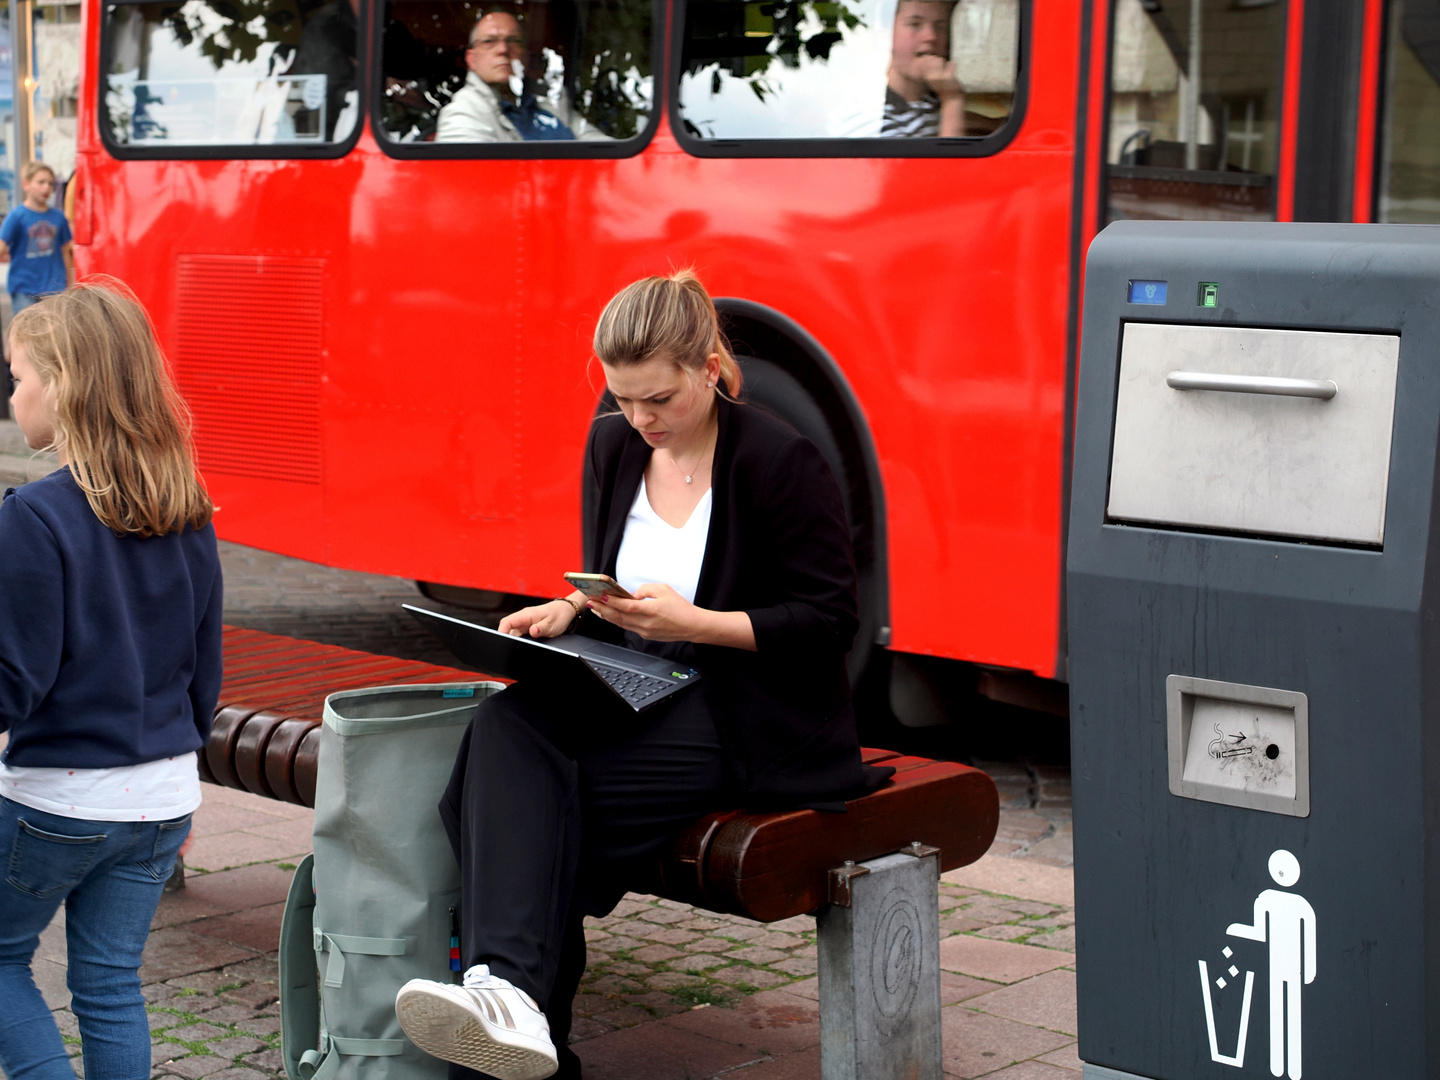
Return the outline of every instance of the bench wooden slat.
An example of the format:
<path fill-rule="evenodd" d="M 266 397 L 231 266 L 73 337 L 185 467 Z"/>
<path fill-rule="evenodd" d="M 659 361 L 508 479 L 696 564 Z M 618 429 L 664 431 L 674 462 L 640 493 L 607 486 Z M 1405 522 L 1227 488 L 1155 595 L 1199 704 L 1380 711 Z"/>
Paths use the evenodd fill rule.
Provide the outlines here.
<path fill-rule="evenodd" d="M 775 812 L 726 811 L 702 817 L 688 828 L 654 867 L 652 888 L 671 899 L 769 922 L 817 910 L 827 902 L 828 872 L 848 860 L 864 862 L 918 841 L 940 849 L 943 871 L 970 863 L 987 850 L 998 826 L 998 796 L 989 775 L 966 766 L 866 747 L 863 760 L 896 768 L 896 775 L 876 792 L 848 803 L 845 813 L 806 810 Z M 475 672 L 388 657 L 226 626 L 224 634 L 225 676 L 210 742 L 201 756 L 202 779 L 301 805 L 313 806 L 318 765 L 319 723 L 327 694 L 360 686 L 487 680 Z"/>

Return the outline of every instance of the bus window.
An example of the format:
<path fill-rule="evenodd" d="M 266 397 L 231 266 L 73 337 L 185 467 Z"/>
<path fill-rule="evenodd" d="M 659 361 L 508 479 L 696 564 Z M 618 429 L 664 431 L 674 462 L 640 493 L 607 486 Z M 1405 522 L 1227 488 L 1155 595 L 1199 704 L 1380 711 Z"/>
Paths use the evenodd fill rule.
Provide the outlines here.
<path fill-rule="evenodd" d="M 1440 0 L 1394 0 L 1390 7 L 1387 86 L 1383 134 L 1383 151 L 1377 220 L 1384 222 L 1440 224 L 1440 33 Z"/>
<path fill-rule="evenodd" d="M 697 139 L 807 140 L 829 138 L 912 139 L 982 137 L 1000 130 L 1011 115 L 1016 88 L 1020 22 L 1019 0 L 775 0 L 687 0 L 678 105 L 686 133 Z"/>
<path fill-rule="evenodd" d="M 529 141 L 571 141 L 605 143 L 634 138 L 646 129 L 652 110 L 653 84 L 651 68 L 653 17 L 651 0 L 539 0 L 499 5 L 468 0 L 391 0 L 387 3 L 382 66 L 384 82 L 381 128 L 390 141 L 400 143 L 490 144 Z"/>
<path fill-rule="evenodd" d="M 359 106 L 356 85 L 356 0 L 273 0 L 245 8 L 221 0 L 187 0 L 164 3 L 107 4 L 104 23 L 105 107 L 110 141 L 120 147 L 189 147 L 275 144 L 302 145 L 345 141 L 356 127 Z"/>
<path fill-rule="evenodd" d="M 1106 219 L 1274 220 L 1286 5 L 1284 0 L 1117 0 L 1113 15 L 1109 122 L 1106 161 Z"/>

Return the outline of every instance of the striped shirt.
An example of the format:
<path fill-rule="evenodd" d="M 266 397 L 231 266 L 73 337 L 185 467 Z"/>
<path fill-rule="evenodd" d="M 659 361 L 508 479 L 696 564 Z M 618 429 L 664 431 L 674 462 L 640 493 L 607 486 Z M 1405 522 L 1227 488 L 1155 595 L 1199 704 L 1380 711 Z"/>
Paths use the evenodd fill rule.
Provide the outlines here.
<path fill-rule="evenodd" d="M 933 93 L 918 101 L 907 101 L 893 89 L 887 87 L 880 136 L 905 138 L 920 137 L 937 137 L 939 133 L 940 101 Z"/>

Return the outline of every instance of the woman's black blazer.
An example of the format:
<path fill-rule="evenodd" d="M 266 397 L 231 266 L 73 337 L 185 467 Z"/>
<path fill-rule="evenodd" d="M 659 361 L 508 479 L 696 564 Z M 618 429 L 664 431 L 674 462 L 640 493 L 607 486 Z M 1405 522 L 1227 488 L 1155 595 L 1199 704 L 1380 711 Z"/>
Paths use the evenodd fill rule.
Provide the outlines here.
<path fill-rule="evenodd" d="M 756 652 L 716 646 L 695 646 L 696 659 L 728 764 L 750 805 L 826 802 L 857 794 L 883 777 L 870 778 L 862 767 L 844 660 L 857 630 L 856 576 L 848 526 L 838 485 L 815 444 L 767 411 L 721 398 L 712 477 L 712 513 L 695 603 L 705 609 L 748 612 L 758 648 Z M 587 446 L 584 534 L 586 568 L 613 575 L 626 521 L 652 451 L 647 442 L 618 414 L 596 419 Z"/>

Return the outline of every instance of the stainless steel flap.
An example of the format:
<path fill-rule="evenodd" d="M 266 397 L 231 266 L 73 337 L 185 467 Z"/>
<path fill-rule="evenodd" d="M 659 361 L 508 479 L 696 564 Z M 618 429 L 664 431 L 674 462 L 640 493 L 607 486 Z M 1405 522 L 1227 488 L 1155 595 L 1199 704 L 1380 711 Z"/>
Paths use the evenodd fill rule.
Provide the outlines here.
<path fill-rule="evenodd" d="M 1114 519 L 1368 544 L 1382 544 L 1400 337 L 1389 335 L 1131 323 L 1124 327 L 1107 513 Z"/>

